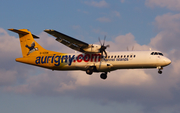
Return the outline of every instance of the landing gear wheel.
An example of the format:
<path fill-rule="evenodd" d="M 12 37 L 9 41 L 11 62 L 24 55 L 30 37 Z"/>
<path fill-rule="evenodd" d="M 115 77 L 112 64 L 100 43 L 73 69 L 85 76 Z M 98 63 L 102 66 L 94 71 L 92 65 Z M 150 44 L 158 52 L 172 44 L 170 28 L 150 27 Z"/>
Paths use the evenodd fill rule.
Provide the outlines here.
<path fill-rule="evenodd" d="M 162 71 L 160 70 L 157 72 L 160 74 L 162 74 Z"/>
<path fill-rule="evenodd" d="M 89 69 L 88 70 L 87 68 L 86 73 L 90 75 L 93 73 L 93 70 Z"/>
<path fill-rule="evenodd" d="M 162 71 L 160 70 L 163 70 L 163 67 L 159 66 L 156 68 L 158 69 L 158 73 L 161 74 L 162 74 Z"/>
<path fill-rule="evenodd" d="M 107 78 L 107 74 L 105 73 L 103 73 L 100 75 L 101 79 L 105 79 L 104 80 Z"/>

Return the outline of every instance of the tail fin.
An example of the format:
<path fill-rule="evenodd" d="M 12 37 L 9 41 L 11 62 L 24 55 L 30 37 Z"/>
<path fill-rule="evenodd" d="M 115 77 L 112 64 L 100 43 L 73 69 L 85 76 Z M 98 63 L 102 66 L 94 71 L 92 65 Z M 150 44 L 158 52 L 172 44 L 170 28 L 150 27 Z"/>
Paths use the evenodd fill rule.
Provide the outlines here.
<path fill-rule="evenodd" d="M 49 51 L 45 49 L 37 43 L 34 39 L 35 38 L 40 38 L 32 34 L 31 33 L 31 32 L 26 29 L 18 29 L 20 30 L 14 29 L 7 29 L 9 30 L 19 34 L 20 44 L 21 44 L 22 56 L 24 57 L 31 56 L 35 56 L 39 55 L 44 52 L 45 52 Z"/>

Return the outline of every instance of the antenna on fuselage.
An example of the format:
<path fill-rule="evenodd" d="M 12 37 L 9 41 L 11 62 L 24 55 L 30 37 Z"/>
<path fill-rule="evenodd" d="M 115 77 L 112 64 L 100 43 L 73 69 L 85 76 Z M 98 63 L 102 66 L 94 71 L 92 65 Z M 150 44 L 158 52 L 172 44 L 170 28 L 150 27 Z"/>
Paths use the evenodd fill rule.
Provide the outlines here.
<path fill-rule="evenodd" d="M 132 52 L 134 49 L 134 45 L 132 48 Z M 129 51 L 129 48 L 127 46 L 127 51 Z"/>
<path fill-rule="evenodd" d="M 134 45 L 132 48 L 132 52 L 134 49 Z"/>

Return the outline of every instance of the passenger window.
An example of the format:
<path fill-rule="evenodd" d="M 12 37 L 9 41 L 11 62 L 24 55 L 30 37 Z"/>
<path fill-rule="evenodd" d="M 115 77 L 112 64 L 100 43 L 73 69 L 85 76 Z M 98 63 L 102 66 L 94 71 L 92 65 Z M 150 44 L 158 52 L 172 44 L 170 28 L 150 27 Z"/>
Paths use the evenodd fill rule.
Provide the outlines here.
<path fill-rule="evenodd" d="M 119 54 L 118 57 L 119 59 Z"/>
<path fill-rule="evenodd" d="M 113 58 L 113 56 L 110 57 Z"/>
<path fill-rule="evenodd" d="M 110 58 L 110 56 L 107 57 Z"/>
<path fill-rule="evenodd" d="M 116 56 L 113 57 L 116 58 Z"/>
<path fill-rule="evenodd" d="M 126 56 L 129 57 L 129 55 Z"/>
<path fill-rule="evenodd" d="M 123 57 L 121 54 L 121 59 Z"/>
<path fill-rule="evenodd" d="M 127 55 L 124 55 L 124 59 L 126 56 Z"/>
<path fill-rule="evenodd" d="M 132 55 L 129 56 L 132 58 Z"/>
<path fill-rule="evenodd" d="M 133 56 L 136 57 L 136 55 Z"/>

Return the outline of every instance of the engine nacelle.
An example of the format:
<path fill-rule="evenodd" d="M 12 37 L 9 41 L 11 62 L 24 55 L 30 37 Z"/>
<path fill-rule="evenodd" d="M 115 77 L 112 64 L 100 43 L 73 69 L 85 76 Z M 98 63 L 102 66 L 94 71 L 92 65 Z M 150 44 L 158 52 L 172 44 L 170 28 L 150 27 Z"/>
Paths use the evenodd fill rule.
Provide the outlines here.
<path fill-rule="evenodd" d="M 88 48 L 86 48 L 82 49 L 86 52 L 93 53 L 99 53 L 100 51 L 98 50 L 102 47 L 100 45 L 94 44 L 89 44 Z"/>

